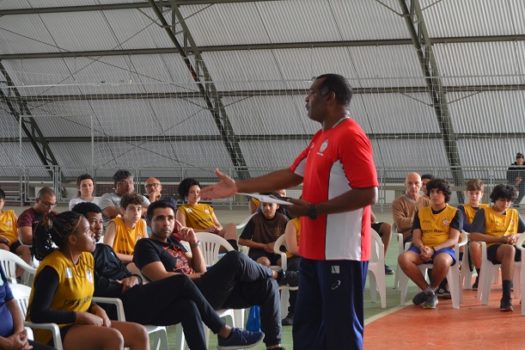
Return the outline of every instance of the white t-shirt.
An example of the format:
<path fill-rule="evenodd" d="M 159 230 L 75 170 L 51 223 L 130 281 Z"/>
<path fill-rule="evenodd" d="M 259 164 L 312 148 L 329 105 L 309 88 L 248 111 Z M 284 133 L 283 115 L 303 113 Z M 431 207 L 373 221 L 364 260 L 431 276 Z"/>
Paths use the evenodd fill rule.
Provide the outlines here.
<path fill-rule="evenodd" d="M 79 197 L 74 197 L 76 198 L 72 198 L 69 202 L 69 210 L 71 211 L 75 205 L 85 202 L 90 202 L 99 206 L 100 206 L 100 198 L 102 197 L 93 197 L 93 199 L 91 201 L 87 200 L 85 200 Z"/>

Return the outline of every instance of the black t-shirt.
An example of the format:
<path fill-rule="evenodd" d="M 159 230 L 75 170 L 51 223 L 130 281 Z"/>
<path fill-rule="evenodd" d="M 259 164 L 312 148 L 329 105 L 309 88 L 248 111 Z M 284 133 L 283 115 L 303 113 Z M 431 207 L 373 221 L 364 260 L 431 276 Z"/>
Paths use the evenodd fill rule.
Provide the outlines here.
<path fill-rule="evenodd" d="M 122 285 L 117 281 L 131 276 L 132 275 L 129 271 L 116 255 L 111 247 L 105 244 L 99 243 L 96 247 L 94 254 L 95 266 L 95 290 L 94 295 L 104 297 L 120 297 L 122 293 Z"/>
<path fill-rule="evenodd" d="M 137 266 L 140 269 L 153 262 L 159 261 L 165 266 L 166 271 L 183 273 L 184 274 L 190 274 L 194 272 L 186 255 L 187 251 L 181 243 L 174 238 L 170 237 L 166 243 L 148 238 L 144 238 L 137 241 L 135 248 L 133 261 Z"/>

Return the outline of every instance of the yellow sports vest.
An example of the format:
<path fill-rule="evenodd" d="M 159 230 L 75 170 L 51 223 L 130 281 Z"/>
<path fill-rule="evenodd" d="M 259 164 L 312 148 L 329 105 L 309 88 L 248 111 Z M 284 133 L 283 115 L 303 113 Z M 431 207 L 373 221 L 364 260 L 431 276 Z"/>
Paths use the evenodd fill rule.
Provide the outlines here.
<path fill-rule="evenodd" d="M 473 221 L 476 213 L 478 210 L 482 209 L 489 208 L 489 205 L 487 204 L 480 204 L 479 209 L 477 210 L 474 208 L 469 204 L 465 204 L 464 206 L 465 216 L 466 214 L 465 220 L 466 220 L 468 224 L 472 224 Z"/>
<path fill-rule="evenodd" d="M 147 237 L 144 233 L 146 230 L 146 224 L 144 220 L 140 219 L 136 224 L 134 228 L 128 228 L 125 223 L 123 217 L 115 217 L 112 221 L 115 225 L 115 236 L 113 244 L 113 248 L 116 253 L 123 254 L 132 255 L 134 251 L 135 245 L 137 240 Z"/>
<path fill-rule="evenodd" d="M 419 208 L 418 214 L 422 235 L 422 241 L 425 246 L 433 247 L 442 243 L 449 238 L 450 224 L 456 214 L 457 208 L 448 205 L 444 210 L 437 214 L 433 214 L 431 207 Z"/>
<path fill-rule="evenodd" d="M 297 245 L 299 246 L 300 239 L 301 223 L 300 218 L 295 218 L 289 221 L 294 225 L 296 231 L 296 235 Z M 292 253 L 286 252 L 287 257 L 290 258 L 294 256 Z"/>
<path fill-rule="evenodd" d="M 11 246 L 14 242 L 18 240 L 17 223 L 17 216 L 13 210 L 7 210 L 0 213 L 0 235 L 5 238 L 9 241 L 8 245 Z"/>
<path fill-rule="evenodd" d="M 91 304 L 94 291 L 94 259 L 92 253 L 88 252 L 84 252 L 80 255 L 78 263 L 75 266 L 72 261 L 64 255 L 58 250 L 56 250 L 44 258 L 37 270 L 35 280 L 44 267 L 48 266 L 52 268 L 57 272 L 59 279 L 58 286 L 54 294 L 50 309 L 56 310 L 80 312 L 84 312 L 88 311 Z M 46 344 L 51 340 L 51 336 L 48 331 L 34 330 L 35 340 Z M 31 305 L 33 299 L 34 289 L 33 285 L 29 303 Z M 64 327 L 70 324 L 59 324 L 59 327 Z M 28 319 L 31 320 L 31 315 L 27 314 Z"/>
<path fill-rule="evenodd" d="M 519 218 L 519 214 L 517 210 L 512 208 L 507 209 L 505 215 L 497 212 L 491 207 L 484 210 L 485 216 L 485 234 L 497 237 L 500 237 L 512 234 L 518 233 Z M 489 246 L 495 243 L 491 243 L 486 245 Z"/>
<path fill-rule="evenodd" d="M 186 226 L 192 228 L 196 230 L 207 230 L 212 227 L 215 227 L 215 223 L 213 217 L 214 210 L 211 206 L 207 204 L 198 203 L 194 205 L 184 204 L 179 206 L 178 210 L 183 212 L 185 214 L 186 222 Z"/>

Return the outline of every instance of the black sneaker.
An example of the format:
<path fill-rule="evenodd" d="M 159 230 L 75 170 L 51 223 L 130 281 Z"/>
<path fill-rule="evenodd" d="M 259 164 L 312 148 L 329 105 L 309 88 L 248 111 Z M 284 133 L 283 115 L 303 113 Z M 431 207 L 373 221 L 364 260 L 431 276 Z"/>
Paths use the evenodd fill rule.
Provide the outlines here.
<path fill-rule="evenodd" d="M 298 271 L 288 271 L 280 270 L 279 273 L 278 279 L 278 283 L 280 286 L 287 285 L 291 287 L 297 287 L 299 284 L 299 275 Z"/>
<path fill-rule="evenodd" d="M 500 304 L 500 311 L 504 312 L 508 312 L 513 311 L 513 307 L 511 299 L 510 298 L 508 299 L 501 299 Z"/>
<path fill-rule="evenodd" d="M 393 275 L 394 273 L 394 271 L 387 265 L 385 265 L 385 275 Z"/>
<path fill-rule="evenodd" d="M 293 315 L 288 314 L 283 320 L 282 318 L 282 326 L 289 326 L 293 325 Z"/>
<path fill-rule="evenodd" d="M 435 294 L 438 298 L 447 299 L 451 299 L 451 296 L 450 291 L 447 290 L 447 289 L 439 287 Z"/>
<path fill-rule="evenodd" d="M 262 340 L 264 336 L 264 332 L 253 332 L 237 328 L 233 328 L 229 337 L 227 338 L 218 337 L 218 349 L 223 350 L 229 350 L 246 348 L 250 348 L 258 344 Z"/>
<path fill-rule="evenodd" d="M 434 293 L 430 292 L 421 291 L 413 297 L 412 301 L 414 305 L 420 305 L 427 300 L 428 296 Z"/>
<path fill-rule="evenodd" d="M 472 290 L 476 291 L 478 290 L 479 280 L 479 276 L 476 276 L 476 278 L 474 284 L 472 286 Z"/>
<path fill-rule="evenodd" d="M 434 293 L 432 293 L 427 295 L 427 299 L 421 304 L 421 307 L 425 309 L 434 309 L 436 308 L 439 301 L 437 295 Z"/>

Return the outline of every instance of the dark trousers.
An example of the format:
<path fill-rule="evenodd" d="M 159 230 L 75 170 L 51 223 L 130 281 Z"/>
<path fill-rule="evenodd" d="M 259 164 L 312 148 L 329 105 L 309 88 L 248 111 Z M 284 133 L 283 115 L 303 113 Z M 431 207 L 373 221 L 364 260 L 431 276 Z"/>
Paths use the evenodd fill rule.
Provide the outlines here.
<path fill-rule="evenodd" d="M 28 340 L 29 344 L 33 347 L 33 350 L 51 350 L 55 349 L 53 347 L 44 345 L 40 343 L 35 342 L 31 340 Z"/>
<path fill-rule="evenodd" d="M 287 259 L 287 271 L 299 271 L 301 258 L 298 256 L 293 256 L 293 257 Z M 289 301 L 288 314 L 289 316 L 293 316 L 295 311 L 295 306 L 298 292 L 295 290 L 290 290 L 289 293 Z"/>
<path fill-rule="evenodd" d="M 206 341 L 203 322 L 215 333 L 221 330 L 225 324 L 219 317 L 215 311 L 192 280 L 184 275 L 178 275 L 132 288 L 120 297 L 123 302 L 127 320 L 143 324 L 160 325 L 170 325 L 181 323 L 186 340 L 190 349 L 206 349 Z"/>
<path fill-rule="evenodd" d="M 363 311 L 363 293 L 366 277 L 368 262 L 345 260 L 317 261 L 302 258 L 300 265 L 300 279 L 294 319 L 293 335 L 294 349 L 299 350 L 330 350 L 334 349 L 357 350 L 363 349 L 364 316 Z"/>
<path fill-rule="evenodd" d="M 215 309 L 234 309 L 247 308 L 254 305 L 259 305 L 261 312 L 261 327 L 265 334 L 264 341 L 266 345 L 274 345 L 280 343 L 281 337 L 281 327 L 280 302 L 277 282 L 272 279 L 272 270 L 255 262 L 245 255 L 234 250 L 226 254 L 217 263 L 210 267 L 204 275 L 195 282 L 205 297 Z"/>

